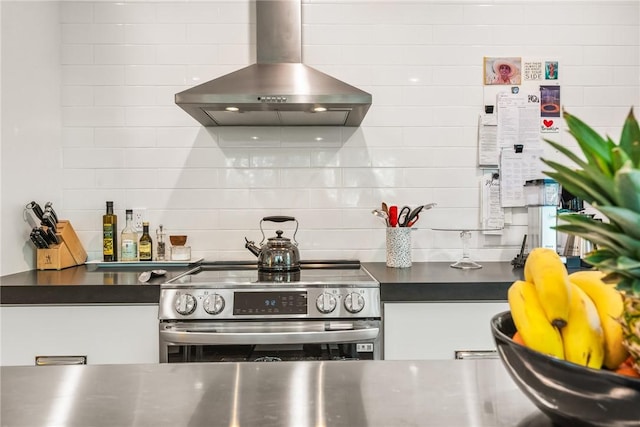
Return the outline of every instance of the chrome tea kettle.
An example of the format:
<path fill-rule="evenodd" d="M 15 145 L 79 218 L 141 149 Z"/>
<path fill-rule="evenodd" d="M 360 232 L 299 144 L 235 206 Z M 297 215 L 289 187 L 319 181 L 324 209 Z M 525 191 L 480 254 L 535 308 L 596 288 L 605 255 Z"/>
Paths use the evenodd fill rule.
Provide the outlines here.
<path fill-rule="evenodd" d="M 258 270 L 272 272 L 287 272 L 298 271 L 300 268 L 300 260 L 299 253 L 295 239 L 298 228 L 298 222 L 294 217 L 284 216 L 269 216 L 262 219 L 260 223 L 260 227 L 263 237 L 259 247 L 255 245 L 255 241 L 249 241 L 245 236 L 245 247 L 251 252 L 258 257 Z M 261 224 L 266 221 L 279 223 L 291 221 L 296 221 L 296 227 L 293 238 L 293 242 L 288 238 L 282 236 L 283 231 L 279 230 L 275 231 L 277 236 L 268 238 L 266 244 L 264 231 Z"/>

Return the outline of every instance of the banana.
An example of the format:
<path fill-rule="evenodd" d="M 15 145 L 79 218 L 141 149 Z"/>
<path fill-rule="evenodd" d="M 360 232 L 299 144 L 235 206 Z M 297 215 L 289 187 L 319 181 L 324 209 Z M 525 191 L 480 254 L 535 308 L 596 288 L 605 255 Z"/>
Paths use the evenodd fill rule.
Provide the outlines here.
<path fill-rule="evenodd" d="M 547 319 L 537 295 L 535 287 L 532 283 L 518 280 L 511 285 L 508 291 L 508 300 L 515 325 L 527 347 L 560 359 L 564 359 L 564 354 L 562 338 L 558 329 L 553 326 Z"/>
<path fill-rule="evenodd" d="M 617 368 L 628 356 L 628 352 L 623 343 L 623 331 L 622 326 L 618 319 L 623 314 L 623 298 L 619 291 L 615 290 L 615 285 L 606 284 L 602 280 L 605 274 L 599 271 L 593 270 L 588 271 L 581 271 L 575 272 L 569 275 L 569 280 L 583 290 L 591 299 L 594 303 L 597 310 L 604 334 L 605 348 L 604 366 L 612 370 Z"/>
<path fill-rule="evenodd" d="M 562 329 L 567 323 L 569 315 L 569 311 L 571 287 L 566 269 L 558 254 L 554 250 L 539 247 L 532 250 L 525 261 L 524 274 L 525 281 L 530 282 L 534 284 L 541 304 L 548 320 L 558 329 Z"/>
<path fill-rule="evenodd" d="M 583 366 L 598 369 L 602 367 L 605 352 L 604 345 L 604 335 L 603 331 L 595 304 L 583 290 L 575 284 L 571 284 L 570 314 L 566 326 L 561 330 L 561 334 L 564 347 L 565 355 L 566 360 Z"/>

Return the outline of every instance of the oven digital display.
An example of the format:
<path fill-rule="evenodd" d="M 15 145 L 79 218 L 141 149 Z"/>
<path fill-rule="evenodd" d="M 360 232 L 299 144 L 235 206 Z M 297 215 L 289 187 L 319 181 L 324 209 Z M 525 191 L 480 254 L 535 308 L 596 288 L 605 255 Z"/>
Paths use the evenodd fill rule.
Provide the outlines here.
<path fill-rule="evenodd" d="M 233 315 L 269 315 L 292 314 L 307 314 L 307 292 L 303 291 L 297 292 L 234 292 L 234 300 Z"/>

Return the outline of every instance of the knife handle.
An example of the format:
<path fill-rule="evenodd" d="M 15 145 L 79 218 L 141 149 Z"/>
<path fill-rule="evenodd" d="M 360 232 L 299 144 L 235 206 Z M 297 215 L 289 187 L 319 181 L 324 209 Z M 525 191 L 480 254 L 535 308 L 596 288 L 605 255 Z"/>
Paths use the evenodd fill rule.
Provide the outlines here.
<path fill-rule="evenodd" d="M 58 244 L 60 243 L 60 239 L 58 237 L 51 228 L 47 228 L 46 233 L 49 238 L 51 244 Z"/>
<path fill-rule="evenodd" d="M 56 223 L 53 218 L 53 217 L 50 212 L 45 212 L 43 215 L 42 219 L 42 223 L 47 226 L 53 229 L 53 232 L 56 233 L 57 231 L 57 227 Z"/>
<path fill-rule="evenodd" d="M 26 205 L 26 208 L 32 210 L 38 218 L 42 221 L 44 213 L 42 209 L 37 202 L 33 201 Z"/>
<path fill-rule="evenodd" d="M 52 202 L 47 202 L 45 205 L 45 212 L 50 212 L 51 216 L 52 216 L 55 223 L 57 224 L 58 220 L 58 217 L 55 211 L 52 206 Z"/>

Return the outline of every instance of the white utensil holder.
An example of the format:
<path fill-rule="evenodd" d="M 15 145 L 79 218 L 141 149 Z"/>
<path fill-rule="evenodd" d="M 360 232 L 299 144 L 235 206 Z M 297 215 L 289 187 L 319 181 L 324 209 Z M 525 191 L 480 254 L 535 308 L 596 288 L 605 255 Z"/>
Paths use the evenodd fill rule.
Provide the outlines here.
<path fill-rule="evenodd" d="M 411 227 L 386 227 L 386 263 L 387 267 L 401 268 L 412 267 L 411 248 Z"/>

